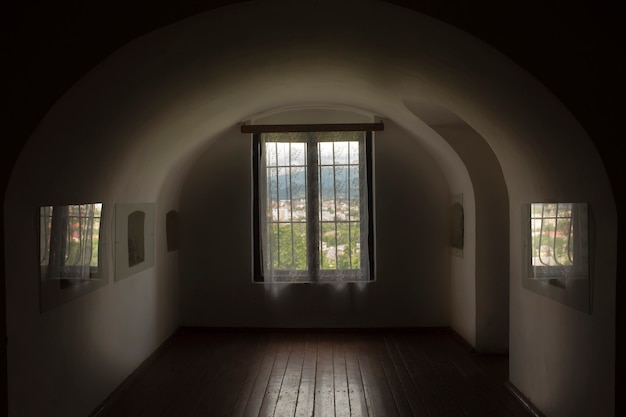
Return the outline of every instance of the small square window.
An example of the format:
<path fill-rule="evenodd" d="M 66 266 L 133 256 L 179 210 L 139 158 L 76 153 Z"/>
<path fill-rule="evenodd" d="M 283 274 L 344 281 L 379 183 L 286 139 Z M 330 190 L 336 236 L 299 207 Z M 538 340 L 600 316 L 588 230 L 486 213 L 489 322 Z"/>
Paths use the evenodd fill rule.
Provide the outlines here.
<path fill-rule="evenodd" d="M 529 203 L 527 210 L 525 228 L 524 256 L 525 274 L 523 281 L 524 287 L 538 293 L 584 311 L 590 311 L 589 222 L 588 206 L 584 203 L 543 203 Z"/>
<path fill-rule="evenodd" d="M 99 287 L 105 283 L 101 266 L 102 247 L 101 238 L 102 203 L 88 203 L 67 205 L 45 206 L 39 208 L 39 247 L 40 293 L 41 310 L 44 311 L 55 306 Z"/>

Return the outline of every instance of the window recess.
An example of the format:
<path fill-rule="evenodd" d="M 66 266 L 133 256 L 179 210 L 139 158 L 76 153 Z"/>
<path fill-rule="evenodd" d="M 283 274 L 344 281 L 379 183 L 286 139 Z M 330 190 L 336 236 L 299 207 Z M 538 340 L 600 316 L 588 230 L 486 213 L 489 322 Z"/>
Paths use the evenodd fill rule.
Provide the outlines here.
<path fill-rule="evenodd" d="M 39 239 L 40 312 L 44 312 L 61 304 L 101 287 L 107 283 L 102 267 L 103 242 L 101 236 L 103 207 L 102 203 L 87 203 L 85 204 L 55 205 L 39 207 L 37 216 Z"/>
<path fill-rule="evenodd" d="M 539 202 L 527 204 L 525 208 L 524 241 L 524 268 L 523 287 L 574 308 L 591 313 L 591 268 L 590 249 L 591 245 L 590 214 L 588 205 L 584 203 Z"/>
<path fill-rule="evenodd" d="M 42 279 L 58 280 L 61 286 L 69 286 L 73 282 L 98 278 L 100 223 L 102 207 L 102 203 L 56 206 L 45 206 L 40 208 L 40 270 Z"/>
<path fill-rule="evenodd" d="M 339 282 L 372 281 L 374 276 L 374 239 L 372 190 L 372 151 L 373 131 L 382 129 L 382 124 L 343 124 L 339 125 L 259 125 L 242 127 L 242 132 L 253 133 L 254 207 L 254 281 L 266 283 L 279 282 Z"/>
<path fill-rule="evenodd" d="M 529 277 L 536 279 L 577 278 L 586 278 L 588 274 L 588 219 L 586 204 L 566 203 L 531 203 L 530 208 L 530 255 L 527 260 L 530 264 L 529 271 Z"/>

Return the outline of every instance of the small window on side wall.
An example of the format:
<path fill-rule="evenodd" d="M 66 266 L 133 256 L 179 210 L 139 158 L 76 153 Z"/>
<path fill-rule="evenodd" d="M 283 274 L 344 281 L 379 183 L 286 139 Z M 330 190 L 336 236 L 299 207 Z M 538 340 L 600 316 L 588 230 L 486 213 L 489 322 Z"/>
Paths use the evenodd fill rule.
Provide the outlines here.
<path fill-rule="evenodd" d="M 525 264 L 524 287 L 528 289 L 580 310 L 591 312 L 590 289 L 589 224 L 589 211 L 586 203 L 543 203 L 530 203 L 526 210 L 525 237 Z"/>
<path fill-rule="evenodd" d="M 40 207 L 38 215 L 39 237 L 40 299 L 40 310 L 44 311 L 98 288 L 106 283 L 100 261 L 103 250 L 101 235 L 101 224 L 103 207 L 102 203 L 79 204 L 44 206 Z"/>

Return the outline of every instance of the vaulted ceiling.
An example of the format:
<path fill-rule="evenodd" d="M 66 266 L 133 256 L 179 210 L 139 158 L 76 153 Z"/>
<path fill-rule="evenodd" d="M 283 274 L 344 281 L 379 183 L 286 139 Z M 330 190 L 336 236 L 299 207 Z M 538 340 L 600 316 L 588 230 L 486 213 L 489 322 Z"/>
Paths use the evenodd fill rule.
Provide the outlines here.
<path fill-rule="evenodd" d="M 610 127 L 621 119 L 623 104 L 611 99 L 616 91 L 624 91 L 624 83 L 620 76 L 624 71 L 624 32 L 618 18 L 617 8 L 608 2 L 569 2 L 567 9 L 556 3 L 534 0 L 517 3 L 483 1 L 469 2 L 458 0 L 435 2 L 412 0 L 385 0 L 391 3 L 415 10 L 450 24 L 473 35 L 507 55 L 549 88 L 565 104 L 587 129 L 607 164 L 608 174 L 617 173 L 619 161 L 615 160 L 616 147 Z M 189 0 L 170 2 L 166 0 L 98 3 L 65 0 L 56 2 L 36 1 L 27 2 L 9 1 L 3 3 L 2 22 L 5 57 L 5 96 L 4 125 L 13 146 L 3 149 L 1 160 L 3 178 L 7 178 L 21 146 L 50 107 L 83 75 L 116 50 L 138 36 L 198 13 L 242 1 L 238 0 Z"/>

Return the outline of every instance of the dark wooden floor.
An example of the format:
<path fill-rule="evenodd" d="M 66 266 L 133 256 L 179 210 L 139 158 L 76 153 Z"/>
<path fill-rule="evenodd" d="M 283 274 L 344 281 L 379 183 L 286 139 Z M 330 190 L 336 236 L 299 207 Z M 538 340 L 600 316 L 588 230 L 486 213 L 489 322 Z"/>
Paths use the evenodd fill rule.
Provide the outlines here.
<path fill-rule="evenodd" d="M 446 329 L 399 331 L 340 331 L 318 332 L 282 331 L 220 331 L 181 329 L 146 365 L 141 367 L 129 383 L 113 395 L 103 408 L 98 410 L 97 417 L 274 416 L 282 417 L 293 416 L 455 416 L 530 417 L 528 412 L 505 387 L 508 363 L 506 356 L 472 354 Z"/>

